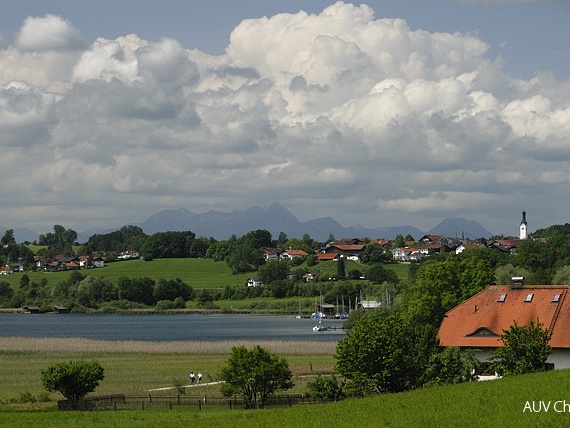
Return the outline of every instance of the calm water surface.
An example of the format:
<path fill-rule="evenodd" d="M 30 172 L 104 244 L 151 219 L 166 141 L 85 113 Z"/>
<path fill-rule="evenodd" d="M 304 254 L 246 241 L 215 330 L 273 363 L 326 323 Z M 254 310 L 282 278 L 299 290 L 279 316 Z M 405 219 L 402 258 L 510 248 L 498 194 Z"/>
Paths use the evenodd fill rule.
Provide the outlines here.
<path fill-rule="evenodd" d="M 51 337 L 78 337 L 103 340 L 184 341 L 265 340 L 336 341 L 346 336 L 341 328 L 344 321 L 335 319 L 323 320 L 324 325 L 338 328 L 338 330 L 330 330 L 323 332 L 312 332 L 312 327 L 316 325 L 316 321 L 311 319 L 297 319 L 292 316 L 226 315 L 178 314 L 174 315 L 153 314 L 0 314 L 0 337 L 34 337 L 38 338 Z"/>

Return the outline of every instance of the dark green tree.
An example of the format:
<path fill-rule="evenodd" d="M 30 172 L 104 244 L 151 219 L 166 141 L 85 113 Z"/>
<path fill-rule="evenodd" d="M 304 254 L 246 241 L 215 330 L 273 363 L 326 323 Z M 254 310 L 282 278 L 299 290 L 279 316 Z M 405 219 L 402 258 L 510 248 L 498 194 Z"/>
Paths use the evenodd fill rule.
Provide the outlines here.
<path fill-rule="evenodd" d="M 337 262 L 337 279 L 342 280 L 344 280 L 346 277 L 345 265 L 345 261 L 344 257 L 340 257 Z"/>
<path fill-rule="evenodd" d="M 503 346 L 496 349 L 492 354 L 491 360 L 493 368 L 501 374 L 508 375 L 522 374 L 536 372 L 545 370 L 545 364 L 552 350 L 548 343 L 550 339 L 550 335 L 547 329 L 543 329 L 543 324 L 538 321 L 536 323 L 531 321 L 528 326 L 519 326 L 515 321 L 509 330 L 504 330 L 501 339 Z"/>
<path fill-rule="evenodd" d="M 87 394 L 94 391 L 104 378 L 104 370 L 97 361 L 86 362 L 84 361 L 70 361 L 55 363 L 41 371 L 41 377 L 42 385 L 50 392 L 59 392 L 67 399 L 72 402 L 73 408 L 77 408 L 78 401 L 82 399 Z"/>
<path fill-rule="evenodd" d="M 381 284 L 385 282 L 389 282 L 395 284 L 397 284 L 399 281 L 397 274 L 393 271 L 385 268 L 380 264 L 374 264 L 367 270 L 366 274 L 366 278 L 370 281 L 375 284 Z"/>
<path fill-rule="evenodd" d="M 387 262 L 391 260 L 392 256 L 391 252 L 385 250 L 380 245 L 372 243 L 367 245 L 363 251 L 359 256 L 360 260 L 364 263 L 370 264 L 374 263 L 378 263 Z"/>
<path fill-rule="evenodd" d="M 485 259 L 480 258 L 476 252 L 465 252 L 458 255 L 453 255 L 445 257 L 436 257 L 423 261 L 416 272 L 415 279 L 412 283 L 409 290 L 403 295 L 403 303 L 409 316 L 413 318 L 418 324 L 427 323 L 438 328 L 446 311 L 447 311 L 488 286 L 494 283 L 495 278 L 493 269 Z"/>
<path fill-rule="evenodd" d="M 353 323 L 351 328 L 346 337 L 338 342 L 335 355 L 337 371 L 346 379 L 345 392 L 361 395 L 377 392 L 399 392 L 420 387 L 422 383 L 422 379 L 430 357 L 437 347 L 435 338 L 437 330 L 428 324 L 424 326 L 409 322 L 399 311 L 374 310 L 365 313 Z"/>
<path fill-rule="evenodd" d="M 120 277 L 117 282 L 118 295 L 119 299 L 123 299 L 148 305 L 154 305 L 156 301 L 153 295 L 155 285 L 155 281 L 153 279 L 146 277 L 143 278 L 139 277 L 132 278 L 124 277 Z"/>
<path fill-rule="evenodd" d="M 179 278 L 168 280 L 160 278 L 154 287 L 153 294 L 155 301 L 166 300 L 174 301 L 175 299 L 179 297 L 183 299 L 183 301 L 187 301 L 191 299 L 193 294 L 193 289 Z"/>
<path fill-rule="evenodd" d="M 293 387 L 292 374 L 286 360 L 271 353 L 258 345 L 249 350 L 244 346 L 233 347 L 229 358 L 221 370 L 221 379 L 226 382 L 221 386 L 221 392 L 226 396 L 241 395 L 248 406 L 264 405 L 269 395 L 281 390 L 286 390 Z"/>
<path fill-rule="evenodd" d="M 475 371 L 480 365 L 472 350 L 468 350 L 463 352 L 457 347 L 447 347 L 442 350 L 434 352 L 430 358 L 426 369 L 424 382 L 426 386 L 437 386 L 447 384 L 453 384 L 474 381 L 476 378 Z"/>
<path fill-rule="evenodd" d="M 307 395 L 309 398 L 333 401 L 338 401 L 345 398 L 345 394 L 343 390 L 343 383 L 335 375 L 329 376 L 319 375 L 307 382 Z"/>
<path fill-rule="evenodd" d="M 7 229 L 0 240 L 0 243 L 4 246 L 6 246 L 12 243 L 15 244 L 16 242 L 14 237 L 14 233 L 13 229 Z"/>
<path fill-rule="evenodd" d="M 289 265 L 288 261 L 284 260 L 270 260 L 263 265 L 259 267 L 258 272 L 259 279 L 261 279 L 265 285 L 270 285 L 274 281 L 287 279 L 289 272 Z"/>
<path fill-rule="evenodd" d="M 68 255 L 72 255 L 73 253 L 72 247 L 76 241 L 77 237 L 77 233 L 71 229 L 66 229 L 60 225 L 53 225 L 54 232 L 52 233 L 41 234 L 39 237 L 39 245 L 44 245 L 48 246 L 48 250 L 51 255 L 62 253 Z"/>

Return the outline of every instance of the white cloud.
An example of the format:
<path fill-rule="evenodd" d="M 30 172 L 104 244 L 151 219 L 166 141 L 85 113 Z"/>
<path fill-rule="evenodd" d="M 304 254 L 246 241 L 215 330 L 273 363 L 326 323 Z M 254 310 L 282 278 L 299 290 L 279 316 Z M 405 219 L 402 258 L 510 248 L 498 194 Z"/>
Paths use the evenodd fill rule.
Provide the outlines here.
<path fill-rule="evenodd" d="M 143 219 L 161 209 L 183 206 L 198 212 L 210 209 L 229 210 L 280 201 L 304 219 L 332 215 L 345 224 L 392 225 L 414 220 L 417 227 L 430 227 L 428 220 L 474 212 L 517 213 L 531 192 L 554 197 L 566 181 L 570 155 L 567 144 L 570 133 L 570 86 L 544 74 L 528 81 L 515 80 L 501 71 L 500 64 L 487 57 L 488 45 L 472 35 L 429 32 L 410 28 L 404 20 L 376 18 L 371 8 L 337 2 L 318 14 L 296 13 L 244 21 L 234 29 L 225 55 L 213 56 L 187 49 L 171 38 L 151 43 L 131 33 L 113 40 L 100 38 L 80 50 L 80 32 L 61 17 L 28 18 L 20 31 L 14 46 L 0 51 L 0 179 L 4 184 L 2 222 L 14 223 L 22 219 L 38 223 L 20 213 L 46 213 L 46 231 L 55 221 L 81 230 L 94 226 L 118 226 Z M 21 168 L 33 159 L 33 167 Z"/>
<path fill-rule="evenodd" d="M 71 23 L 59 16 L 48 14 L 43 17 L 28 17 L 17 34 L 15 40 L 15 47 L 21 51 L 29 51 L 33 52 L 49 50 L 58 51 L 74 50 L 82 48 L 84 45 L 80 31 L 71 24 Z"/>

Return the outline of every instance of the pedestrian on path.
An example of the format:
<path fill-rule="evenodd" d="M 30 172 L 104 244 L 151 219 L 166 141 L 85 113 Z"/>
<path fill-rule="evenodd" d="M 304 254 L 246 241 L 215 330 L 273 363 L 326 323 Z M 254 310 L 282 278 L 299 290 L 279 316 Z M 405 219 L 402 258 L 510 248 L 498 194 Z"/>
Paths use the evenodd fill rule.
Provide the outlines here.
<path fill-rule="evenodd" d="M 202 374 L 200 371 L 198 374 L 198 384 L 201 384 L 202 380 Z"/>
<path fill-rule="evenodd" d="M 189 376 L 190 380 L 190 383 L 193 384 L 194 384 L 195 379 L 195 375 L 193 371 L 192 371 Z"/>

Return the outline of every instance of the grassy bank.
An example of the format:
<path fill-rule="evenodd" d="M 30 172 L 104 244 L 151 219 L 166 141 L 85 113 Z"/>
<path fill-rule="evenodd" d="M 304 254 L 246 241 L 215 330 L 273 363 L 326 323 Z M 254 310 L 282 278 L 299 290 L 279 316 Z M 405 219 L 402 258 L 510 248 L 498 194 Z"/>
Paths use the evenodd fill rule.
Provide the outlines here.
<path fill-rule="evenodd" d="M 514 377 L 493 381 L 431 388 L 396 394 L 387 394 L 327 404 L 307 405 L 259 410 L 244 410 L 213 406 L 201 408 L 185 406 L 163 409 L 87 412 L 56 412 L 53 403 L 29 405 L 0 405 L 0 425 L 13 427 L 36 426 L 48 427 L 63 426 L 139 427 L 167 425 L 171 426 L 260 427 L 326 427 L 377 427 L 381 426 L 402 427 L 488 427 L 566 426 L 570 417 L 570 409 L 563 408 L 566 400 L 570 406 L 570 396 L 567 386 L 570 382 L 570 371 L 564 370 Z M 1 377 L 0 396 L 12 395 L 17 391 L 29 391 L 38 384 L 38 371 L 53 361 L 82 357 L 98 359 L 106 369 L 106 377 L 97 392 L 101 394 L 121 391 L 146 389 L 166 383 L 174 376 L 184 377 L 189 369 L 200 369 L 214 373 L 227 356 L 229 343 L 209 348 L 210 344 L 172 343 L 147 348 L 145 343 L 120 343 L 114 351 L 108 348 L 112 343 L 73 342 L 57 343 L 61 350 L 53 350 L 54 345 L 43 341 L 31 345 L 35 350 L 20 350 L 25 341 L 11 345 L 6 342 L 0 343 Z M 310 355 L 301 353 L 288 343 L 273 343 L 275 351 L 286 356 L 299 380 L 304 372 L 314 373 L 319 371 L 318 364 L 328 368 L 333 362 L 332 355 L 314 348 L 320 354 Z M 527 404 L 538 406 L 540 401 L 550 405 L 549 410 L 536 413 L 530 411 Z M 92 350 L 99 345 L 100 350 Z"/>

